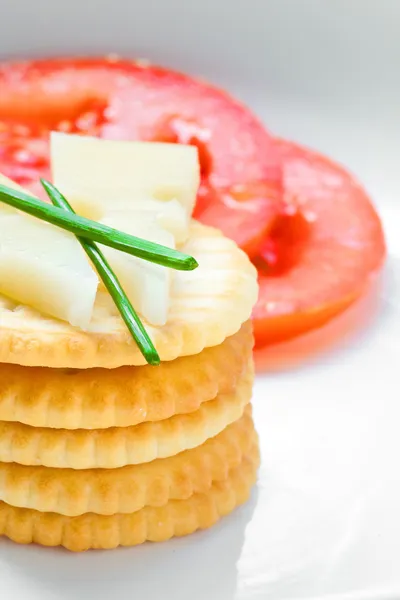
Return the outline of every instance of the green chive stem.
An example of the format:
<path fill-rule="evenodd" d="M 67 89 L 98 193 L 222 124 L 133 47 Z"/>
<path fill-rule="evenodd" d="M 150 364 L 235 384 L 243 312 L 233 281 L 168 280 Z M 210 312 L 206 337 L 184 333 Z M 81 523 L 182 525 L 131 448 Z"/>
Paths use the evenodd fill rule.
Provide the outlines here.
<path fill-rule="evenodd" d="M 49 205 L 24 193 L 0 184 L 0 201 L 21 211 L 71 232 L 78 236 L 116 249 L 129 254 L 160 265 L 178 270 L 190 271 L 198 267 L 198 263 L 193 257 L 162 245 L 139 238 L 119 231 L 115 229 L 80 216 L 55 206 Z M 46 191 L 51 188 L 57 197 L 61 196 L 60 192 L 48 181 L 42 179 L 42 184 L 46 187 Z"/>
<path fill-rule="evenodd" d="M 117 277 L 104 256 L 95 243 L 79 236 L 76 237 L 95 267 L 99 275 L 112 298 L 127 327 L 137 344 L 143 356 L 150 365 L 160 365 L 160 358 L 147 332 L 125 293 Z M 63 210 L 75 214 L 72 208 L 66 199 L 50 184 L 44 180 L 40 180 L 43 186 L 50 199 L 54 205 Z"/>

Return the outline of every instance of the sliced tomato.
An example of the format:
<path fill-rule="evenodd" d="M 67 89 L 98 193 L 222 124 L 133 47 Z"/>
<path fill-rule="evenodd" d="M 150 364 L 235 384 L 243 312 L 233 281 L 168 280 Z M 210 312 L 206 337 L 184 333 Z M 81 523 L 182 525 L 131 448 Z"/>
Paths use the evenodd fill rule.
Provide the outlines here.
<path fill-rule="evenodd" d="M 264 248 L 258 258 L 260 291 L 259 298 L 253 314 L 257 346 L 282 341 L 322 325 L 343 310 L 363 292 L 373 276 L 382 265 L 385 254 L 385 240 L 380 220 L 366 193 L 349 173 L 325 157 L 287 141 L 279 141 L 278 146 L 283 163 L 286 200 L 292 214 L 278 217 Z"/>
<path fill-rule="evenodd" d="M 48 130 L 54 129 L 115 139 L 159 140 L 193 144 L 198 145 L 203 173 L 207 178 L 207 184 L 217 188 L 249 181 L 265 180 L 279 186 L 282 172 L 272 138 L 248 109 L 224 92 L 210 85 L 182 74 L 140 62 L 95 58 L 83 59 L 40 60 L 23 63 L 5 63 L 0 66 L 0 129 L 9 127 L 8 123 L 15 122 L 24 126 L 28 132 L 24 139 L 17 139 L 21 151 L 28 147 L 31 155 L 35 156 L 34 148 L 29 148 L 30 138 L 36 140 L 39 131 L 41 140 L 46 143 Z M 15 153 L 13 134 L 9 131 L 9 152 L 7 156 L 7 142 L 3 143 L 3 151 L 0 161 L 0 169 L 7 175 L 18 174 L 17 164 L 21 166 L 21 176 L 25 183 L 34 182 L 49 165 L 31 165 L 28 169 L 23 166 L 22 154 Z M 41 159 L 48 154 L 41 146 L 37 156 Z"/>

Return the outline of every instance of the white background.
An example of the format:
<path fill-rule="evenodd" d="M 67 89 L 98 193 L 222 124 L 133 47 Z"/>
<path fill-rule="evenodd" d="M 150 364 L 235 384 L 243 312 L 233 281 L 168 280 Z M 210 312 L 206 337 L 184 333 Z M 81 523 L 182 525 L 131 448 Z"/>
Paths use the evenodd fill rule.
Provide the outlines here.
<path fill-rule="evenodd" d="M 269 350 L 263 358 L 268 370 L 256 383 L 254 403 L 263 456 L 258 487 L 250 503 L 210 531 L 165 544 L 76 555 L 34 547 L 19 547 L 5 540 L 0 541 L 0 573 L 2 593 L 17 600 L 148 598 L 208 600 L 283 598 L 400 598 L 400 475 L 399 396 L 397 381 L 400 359 L 400 211 L 398 206 L 400 139 L 400 3 L 396 0 L 147 0 L 79 1 L 1 0 L 0 49 L 1 56 L 117 51 L 134 56 L 142 56 L 208 77 L 224 85 L 252 105 L 273 131 L 318 148 L 351 167 L 369 189 L 383 217 L 389 244 L 389 258 L 384 280 L 366 299 L 326 329 L 294 343 Z M 306 346 L 309 358 L 301 360 Z"/>

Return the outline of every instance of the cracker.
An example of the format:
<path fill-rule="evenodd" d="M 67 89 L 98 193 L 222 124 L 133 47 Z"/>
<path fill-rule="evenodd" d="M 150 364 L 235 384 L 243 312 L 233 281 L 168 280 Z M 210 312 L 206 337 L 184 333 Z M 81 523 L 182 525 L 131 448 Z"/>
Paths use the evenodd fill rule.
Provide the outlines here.
<path fill-rule="evenodd" d="M 90 369 L 70 370 L 0 364 L 0 420 L 19 422 L 36 427 L 49 427 L 71 429 L 95 429 L 132 426 L 142 422 L 165 420 L 176 414 L 185 414 L 197 410 L 203 402 L 213 399 L 218 395 L 232 392 L 250 360 L 253 343 L 251 323 L 247 322 L 241 328 L 239 332 L 228 338 L 220 345 L 206 349 L 198 355 L 162 363 L 157 369 L 149 366 L 135 367 L 122 367 L 115 369 Z"/>
<path fill-rule="evenodd" d="M 142 464 L 113 469 L 98 469 L 80 470 L 25 466 L 14 463 L 0 463 L 0 500 L 17 507 L 29 508 L 44 512 L 54 512 L 68 516 L 75 516 L 90 512 L 107 515 L 119 513 L 132 513 L 146 506 L 164 506 L 170 499 L 187 499 L 195 493 L 206 493 L 214 481 L 222 481 L 227 478 L 230 470 L 238 466 L 244 457 L 257 442 L 257 438 L 251 416 L 250 406 L 247 406 L 242 418 L 232 424 L 216 436 L 195 449 L 185 451 L 175 456 Z"/>
<path fill-rule="evenodd" d="M 173 360 L 179 357 L 201 353 L 204 348 L 221 344 L 225 338 L 237 332 L 242 324 L 249 319 L 258 291 L 256 270 L 247 257 L 233 242 L 214 229 L 206 227 L 193 221 L 188 241 L 182 249 L 196 258 L 200 266 L 195 271 L 174 273 L 169 316 L 167 324 L 159 328 L 146 326 L 163 361 Z M 45 317 L 36 311 L 25 306 L 17 305 L 5 297 L 0 295 L 0 362 L 32 366 L 45 366 L 53 368 L 114 368 L 126 365 L 143 365 L 145 361 L 128 331 L 109 295 L 104 289 L 100 289 L 97 297 L 92 321 L 86 333 L 63 322 Z"/>
<path fill-rule="evenodd" d="M 254 375 L 252 364 L 232 393 L 219 395 L 213 400 L 203 403 L 197 411 L 184 415 L 177 415 L 166 420 L 152 423 L 144 423 L 131 427 L 94 430 L 75 430 L 40 428 L 34 428 L 20 423 L 0 422 L 0 462 L 14 462 L 26 465 L 39 465 L 58 468 L 86 469 L 93 468 L 115 468 L 127 465 L 149 462 L 158 458 L 164 458 L 198 446 L 219 433 L 226 427 L 241 417 L 247 404 L 250 400 Z"/>
<path fill-rule="evenodd" d="M 17 543 L 26 544 L 35 542 L 45 546 L 62 546 L 73 551 L 83 551 L 90 548 L 110 549 L 119 546 L 131 546 L 140 544 L 146 541 L 164 541 L 176 536 L 188 535 L 199 529 L 209 528 L 223 516 L 233 511 L 235 507 L 245 502 L 255 481 L 259 460 L 258 448 L 254 446 L 252 450 L 239 466 L 232 470 L 227 479 L 214 483 L 207 493 L 195 494 L 185 500 L 172 500 L 162 507 L 147 507 L 129 514 L 118 514 L 107 516 L 90 513 L 75 517 L 69 517 L 53 513 L 44 513 L 30 509 L 16 508 L 0 501 L 0 535 L 4 535 Z"/>

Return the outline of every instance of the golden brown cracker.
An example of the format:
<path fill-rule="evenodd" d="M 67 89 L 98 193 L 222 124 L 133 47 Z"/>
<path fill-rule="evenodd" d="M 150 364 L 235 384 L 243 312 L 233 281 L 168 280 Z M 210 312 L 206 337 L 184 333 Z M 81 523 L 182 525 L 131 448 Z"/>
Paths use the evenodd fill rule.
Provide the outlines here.
<path fill-rule="evenodd" d="M 165 362 L 156 368 L 150 366 L 132 367 L 122 367 L 115 369 L 90 369 L 70 370 L 0 364 L 0 420 L 20 422 L 35 427 L 49 427 L 69 429 L 96 429 L 132 426 L 143 422 L 164 420 L 176 414 L 185 414 L 197 410 L 203 402 L 213 399 L 218 395 L 232 392 L 248 364 L 251 357 L 253 342 L 251 322 L 247 321 L 238 332 L 228 338 L 220 345 L 205 349 L 196 356 L 179 358 L 174 361 Z"/>
<path fill-rule="evenodd" d="M 255 481 L 259 460 L 258 447 L 254 446 L 252 450 L 239 466 L 232 470 L 227 479 L 214 483 L 207 493 L 195 494 L 185 500 L 172 500 L 162 507 L 146 507 L 130 514 L 118 514 L 107 516 L 90 513 L 75 517 L 62 516 L 56 513 L 46 513 L 28 509 L 16 508 L 0 501 L 0 535 L 4 535 L 17 543 L 26 544 L 34 542 L 46 546 L 62 546 L 73 551 L 82 551 L 92 548 L 110 549 L 119 546 L 132 546 L 148 541 L 164 541 L 176 536 L 187 535 L 199 529 L 209 528 L 223 516 L 233 511 L 235 507 L 245 502 Z"/>
<path fill-rule="evenodd" d="M 164 506 L 170 499 L 187 499 L 195 493 L 206 493 L 214 481 L 221 481 L 227 478 L 230 470 L 238 466 L 244 457 L 257 442 L 249 404 L 246 408 L 243 417 L 229 426 L 219 434 L 196 448 L 185 451 L 175 456 L 142 464 L 113 469 L 98 469 L 80 470 L 25 466 L 14 463 L 0 463 L 0 500 L 17 507 L 29 508 L 44 512 L 54 512 L 68 516 L 75 516 L 90 512 L 107 515 L 119 513 L 132 513 L 146 506 Z"/>
<path fill-rule="evenodd" d="M 198 446 L 219 433 L 227 426 L 241 417 L 245 407 L 251 397 L 254 374 L 252 363 L 233 393 L 219 395 L 213 400 L 203 403 L 197 411 L 184 415 L 177 415 L 163 421 L 144 423 L 131 427 L 94 430 L 74 430 L 43 428 L 36 428 L 18 423 L 0 421 L 0 462 L 14 462 L 26 465 L 39 465 L 58 468 L 86 469 L 93 468 L 115 468 L 127 465 L 149 462 L 158 458 L 164 458 Z"/>

